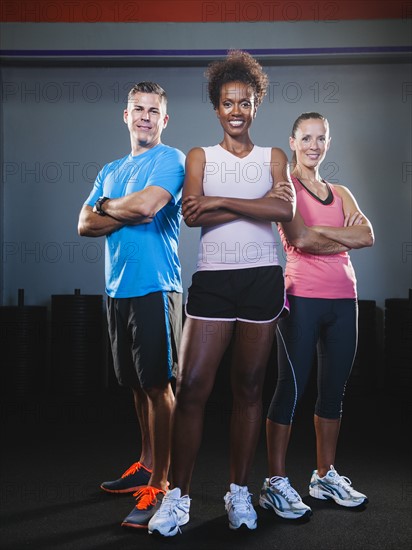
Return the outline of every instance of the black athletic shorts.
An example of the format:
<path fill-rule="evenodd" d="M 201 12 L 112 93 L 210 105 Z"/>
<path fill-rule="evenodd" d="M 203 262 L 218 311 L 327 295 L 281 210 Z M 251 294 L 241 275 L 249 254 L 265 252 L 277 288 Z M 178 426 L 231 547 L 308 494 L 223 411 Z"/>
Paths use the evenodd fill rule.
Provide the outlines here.
<path fill-rule="evenodd" d="M 192 284 L 188 290 L 188 296 L 186 304 L 186 316 L 194 318 L 221 321 L 268 322 L 273 321 L 281 315 L 286 305 L 286 298 L 282 266 L 263 266 L 251 268 L 211 271 L 197 271 L 192 278 Z"/>
<path fill-rule="evenodd" d="M 114 299 L 108 296 L 107 306 L 108 329 L 111 345 L 115 373 L 119 384 L 123 386 L 150 388 L 162 386 L 175 375 L 177 367 L 177 357 L 182 328 L 182 294 L 175 292 L 155 292 L 139 297 Z"/>

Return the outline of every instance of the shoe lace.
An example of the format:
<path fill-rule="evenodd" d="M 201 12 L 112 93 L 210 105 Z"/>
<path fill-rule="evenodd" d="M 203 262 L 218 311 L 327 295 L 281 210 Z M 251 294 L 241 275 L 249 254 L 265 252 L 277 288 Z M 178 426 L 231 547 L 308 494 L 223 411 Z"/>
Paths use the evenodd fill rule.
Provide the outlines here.
<path fill-rule="evenodd" d="M 172 516 L 174 522 L 178 527 L 178 531 L 181 535 L 181 530 L 179 524 L 178 526 L 177 510 L 181 498 L 175 498 L 166 493 L 165 497 L 163 498 L 162 503 L 159 509 L 155 514 L 159 517 L 163 517 L 167 518 Z"/>
<path fill-rule="evenodd" d="M 335 476 L 336 484 L 341 487 L 342 487 L 347 490 L 350 489 L 351 489 L 352 482 L 351 481 L 348 477 L 344 476 L 340 476 L 340 475 L 336 473 L 336 478 Z"/>
<path fill-rule="evenodd" d="M 158 515 L 166 516 L 169 515 L 176 515 L 176 509 L 175 509 L 178 504 L 180 499 L 171 497 L 167 494 L 166 495 L 163 499 L 162 504 L 158 512 L 157 511 Z"/>
<path fill-rule="evenodd" d="M 157 495 L 160 493 L 164 494 L 164 491 L 155 487 L 149 486 L 145 486 L 140 489 L 133 494 L 137 501 L 136 507 L 138 510 L 142 510 L 146 509 L 150 506 L 156 502 Z"/>
<path fill-rule="evenodd" d="M 174 516 L 177 522 L 177 509 L 183 497 L 177 498 L 172 497 L 168 492 L 166 494 L 162 501 L 162 504 L 157 512 L 158 516 Z"/>
<path fill-rule="evenodd" d="M 236 510 L 240 512 L 245 512 L 249 511 L 252 506 L 251 499 L 252 494 L 246 491 L 239 490 L 234 493 L 231 493 L 228 498 L 231 507 Z"/>
<path fill-rule="evenodd" d="M 287 500 L 294 501 L 300 501 L 301 499 L 299 495 L 295 489 L 291 485 L 288 478 L 284 478 L 279 476 L 275 476 L 270 479 L 270 484 L 275 486 L 277 491 L 279 491 Z"/>
<path fill-rule="evenodd" d="M 140 462 L 137 462 L 133 464 L 122 474 L 122 476 L 120 477 L 124 478 L 130 475 L 133 475 L 136 471 L 140 470 L 143 466 Z"/>

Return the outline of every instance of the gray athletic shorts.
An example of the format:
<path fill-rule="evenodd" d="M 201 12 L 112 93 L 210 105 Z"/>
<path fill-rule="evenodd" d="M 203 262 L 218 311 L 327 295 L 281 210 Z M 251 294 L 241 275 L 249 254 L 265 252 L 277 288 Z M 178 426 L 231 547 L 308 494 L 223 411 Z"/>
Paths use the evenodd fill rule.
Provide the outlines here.
<path fill-rule="evenodd" d="M 163 386 L 175 375 L 177 367 L 177 358 L 182 329 L 182 294 L 175 292 L 163 292 L 159 291 L 139 297 L 127 298 L 107 298 L 107 309 L 108 329 L 113 359 L 114 368 L 118 382 L 122 386 L 150 388 Z"/>

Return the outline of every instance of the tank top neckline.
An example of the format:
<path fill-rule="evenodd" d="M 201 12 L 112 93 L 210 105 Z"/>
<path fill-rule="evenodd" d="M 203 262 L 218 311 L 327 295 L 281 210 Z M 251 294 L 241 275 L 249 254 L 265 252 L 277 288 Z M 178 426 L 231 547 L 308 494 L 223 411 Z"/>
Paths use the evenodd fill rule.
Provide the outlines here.
<path fill-rule="evenodd" d="M 328 190 L 328 194 L 326 198 L 322 199 L 310 190 L 300 179 L 295 176 L 294 175 L 295 178 L 302 186 L 313 198 L 319 202 L 324 205 L 328 205 L 332 203 L 334 198 L 334 196 L 331 188 L 329 184 L 322 177 L 322 182 L 326 184 Z"/>
<path fill-rule="evenodd" d="M 255 150 L 256 145 L 253 145 L 253 147 L 246 156 L 240 157 L 224 148 L 219 142 L 218 147 L 221 149 L 226 153 L 233 157 L 234 157 L 240 160 L 243 160 L 249 157 Z"/>

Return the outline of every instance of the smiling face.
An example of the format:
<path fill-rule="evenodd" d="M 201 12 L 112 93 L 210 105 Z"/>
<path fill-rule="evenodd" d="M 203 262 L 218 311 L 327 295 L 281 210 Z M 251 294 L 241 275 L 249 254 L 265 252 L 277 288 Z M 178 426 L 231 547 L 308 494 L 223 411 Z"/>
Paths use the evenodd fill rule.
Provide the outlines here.
<path fill-rule="evenodd" d="M 164 102 L 158 94 L 152 93 L 136 93 L 129 99 L 127 107 L 124 111 L 124 121 L 127 125 L 130 133 L 132 148 L 132 154 L 138 154 L 142 149 L 146 150 L 155 146 L 161 142 L 161 134 L 164 128 L 166 128 L 169 116 L 166 113 L 166 107 Z"/>
<path fill-rule="evenodd" d="M 317 168 L 324 159 L 330 144 L 329 129 L 328 123 L 323 119 L 312 119 L 302 120 L 295 132 L 295 136 L 290 137 L 289 140 L 291 149 L 295 152 L 297 164 L 302 167 L 311 168 Z"/>
<path fill-rule="evenodd" d="M 242 82 L 230 82 L 225 84 L 221 87 L 219 104 L 216 113 L 225 132 L 234 137 L 247 133 L 256 115 L 256 110 L 254 94 L 253 90 L 250 85 Z"/>

